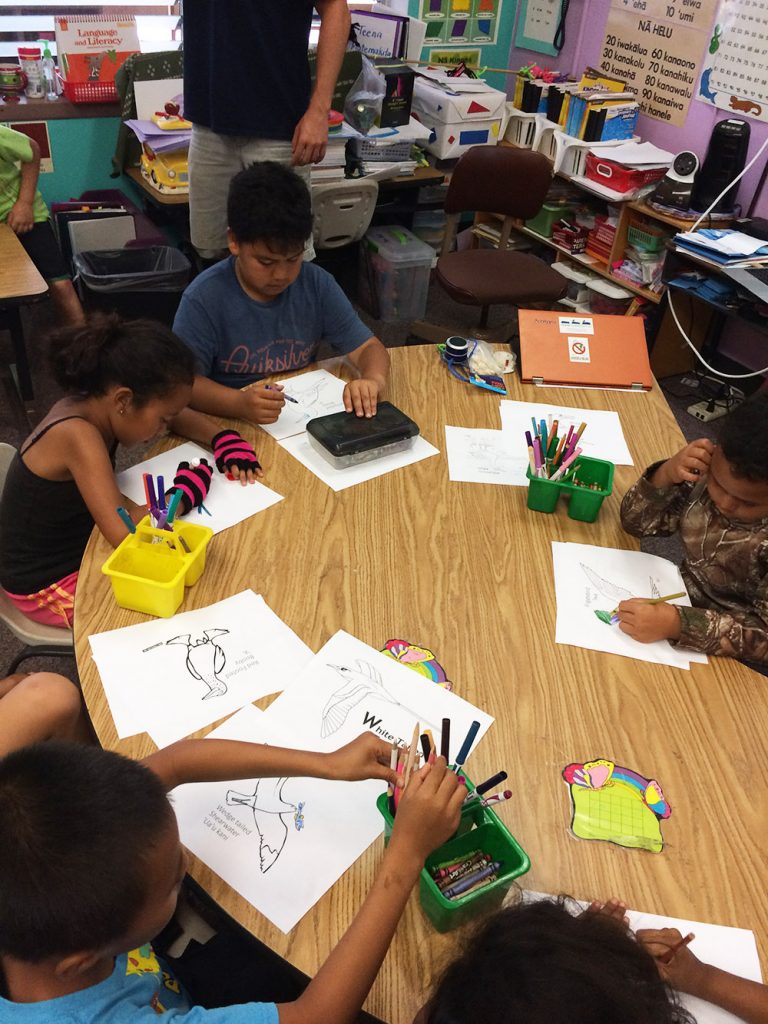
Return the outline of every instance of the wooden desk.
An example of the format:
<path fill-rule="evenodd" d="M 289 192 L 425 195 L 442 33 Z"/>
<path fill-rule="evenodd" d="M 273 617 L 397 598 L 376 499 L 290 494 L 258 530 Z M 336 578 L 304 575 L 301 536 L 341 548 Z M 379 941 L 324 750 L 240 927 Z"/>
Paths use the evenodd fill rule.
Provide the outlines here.
<path fill-rule="evenodd" d="M 768 692 L 764 678 L 725 658 L 685 671 L 554 644 L 555 609 L 550 539 L 636 548 L 618 524 L 619 499 L 646 464 L 680 447 L 683 438 L 658 387 L 649 394 L 563 390 L 555 399 L 576 406 L 619 410 L 636 466 L 616 468 L 615 489 L 594 526 L 571 521 L 562 507 L 552 516 L 526 510 L 526 489 L 448 482 L 443 425 L 499 427 L 497 396 L 458 383 L 438 363 L 433 346 L 393 349 L 389 398 L 419 422 L 423 435 L 441 449 L 441 455 L 337 494 L 330 490 L 257 428 L 240 427 L 256 443 L 269 483 L 287 500 L 212 539 L 206 573 L 187 596 L 183 608 L 200 607 L 251 586 L 315 651 L 340 627 L 378 648 L 389 638 L 406 638 L 434 649 L 459 694 L 497 717 L 469 764 L 475 778 L 505 767 L 515 796 L 499 811 L 528 854 L 533 866 L 522 882 L 530 888 L 582 897 L 620 895 L 636 909 L 755 929 L 767 967 L 768 911 L 764 884 L 768 810 Z M 569 837 L 569 795 L 560 774 L 565 764 L 605 756 L 659 780 L 674 810 L 663 826 L 666 847 L 659 856 Z M 194 857 L 189 868 L 194 877 L 234 917 L 308 974 L 313 974 L 348 926 L 371 883 L 383 846 L 376 842 L 287 937 L 283 935 Z M 431 930 L 414 893 L 366 1007 L 394 1024 L 409 1024 L 441 959 L 461 941 L 461 933 L 442 936 Z M 144 621 L 143 616 L 116 608 L 99 568 L 109 548 L 95 535 L 85 553 L 77 595 L 75 631 L 81 686 L 103 745 L 137 757 L 153 749 L 146 735 L 118 742 L 86 638 L 90 633 Z M 551 401 L 554 394 L 514 381 L 512 398 Z"/>
<path fill-rule="evenodd" d="M 33 400 L 33 389 L 20 312 L 22 306 L 37 301 L 47 293 L 49 287 L 29 257 L 15 233 L 6 223 L 0 225 L 0 313 L 5 319 L 11 335 L 16 361 L 17 384 L 22 399 L 26 402 Z"/>
<path fill-rule="evenodd" d="M 129 167 L 124 169 L 124 174 L 134 182 L 152 203 L 161 206 L 176 206 L 189 207 L 189 197 L 188 193 L 175 194 L 171 193 L 163 193 L 152 187 L 142 174 L 138 167 Z"/>

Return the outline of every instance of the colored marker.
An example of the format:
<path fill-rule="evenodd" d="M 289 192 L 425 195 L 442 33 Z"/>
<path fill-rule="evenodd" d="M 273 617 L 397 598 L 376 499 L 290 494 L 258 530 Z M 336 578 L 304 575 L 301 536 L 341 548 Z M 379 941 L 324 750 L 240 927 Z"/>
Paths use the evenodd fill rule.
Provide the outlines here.
<path fill-rule="evenodd" d="M 121 506 L 116 509 L 117 513 L 131 534 L 136 534 L 136 526 L 125 508 Z"/>
<path fill-rule="evenodd" d="M 425 763 L 428 761 L 430 755 L 431 749 L 431 745 L 428 737 L 426 733 L 422 733 L 420 737 L 420 741 L 422 749 L 422 752 Z"/>
<path fill-rule="evenodd" d="M 450 738 L 451 722 L 449 718 L 442 718 L 441 741 L 441 755 L 445 758 L 447 763 L 450 763 Z"/>
<path fill-rule="evenodd" d="M 674 945 L 670 947 L 668 951 L 658 958 L 662 964 L 669 964 L 677 952 L 682 948 L 687 946 L 695 937 L 694 933 L 688 933 L 686 936 L 677 941 Z"/>
<path fill-rule="evenodd" d="M 475 792 L 478 796 L 481 796 L 508 778 L 506 771 L 500 771 L 476 787 Z"/>
<path fill-rule="evenodd" d="M 151 509 L 154 503 L 150 494 L 150 482 L 151 478 L 149 474 L 145 473 L 142 476 L 146 500 L 147 507 Z"/>
<path fill-rule="evenodd" d="M 532 447 L 533 445 L 533 440 L 531 434 L 531 432 L 526 430 L 525 433 L 526 440 L 528 447 Z"/>
<path fill-rule="evenodd" d="M 506 790 L 504 791 L 485 798 L 481 801 L 481 806 L 486 807 L 509 800 L 513 795 L 511 790 Z"/>
<path fill-rule="evenodd" d="M 502 862 L 494 861 L 489 864 L 484 868 L 474 873 L 469 874 L 453 885 L 443 891 L 443 895 L 449 898 L 454 898 L 461 895 L 471 888 L 477 883 L 489 878 L 491 875 L 495 875 L 502 866 Z"/>
<path fill-rule="evenodd" d="M 457 774 L 460 768 L 464 763 L 469 753 L 476 736 L 480 728 L 480 723 L 477 721 L 473 721 L 457 756 L 454 768 Z"/>
<path fill-rule="evenodd" d="M 172 495 L 168 507 L 168 511 L 166 519 L 166 525 L 169 526 L 173 523 L 176 513 L 179 504 L 183 493 L 179 488 Z"/>
<path fill-rule="evenodd" d="M 553 475 L 551 479 L 555 480 L 559 479 L 568 467 L 578 458 L 582 451 L 582 448 L 577 448 L 574 452 L 567 457 Z"/>
<path fill-rule="evenodd" d="M 282 389 L 272 385 L 265 385 L 265 390 L 269 390 L 281 393 L 286 400 L 294 404 L 299 404 L 298 400 L 293 397 L 289 395 Z"/>
<path fill-rule="evenodd" d="M 145 485 L 145 489 L 149 496 L 149 506 L 151 510 L 157 509 L 157 502 L 154 485 L 154 482 L 151 474 L 144 474 Z"/>
<path fill-rule="evenodd" d="M 166 504 L 164 482 L 164 478 L 162 475 L 158 475 L 157 482 L 157 492 L 158 508 L 163 512 L 166 508 Z"/>

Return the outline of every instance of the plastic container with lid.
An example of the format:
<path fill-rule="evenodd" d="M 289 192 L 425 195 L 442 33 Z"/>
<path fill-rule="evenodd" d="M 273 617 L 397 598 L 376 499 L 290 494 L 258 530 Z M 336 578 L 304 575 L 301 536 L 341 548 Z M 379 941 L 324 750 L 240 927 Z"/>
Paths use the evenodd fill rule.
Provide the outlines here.
<path fill-rule="evenodd" d="M 360 268 L 360 301 L 376 317 L 387 322 L 419 319 L 425 315 L 430 271 L 436 257 L 434 249 L 405 228 L 397 225 L 371 227 L 365 235 L 361 249 Z"/>
<path fill-rule="evenodd" d="M 596 278 L 587 283 L 587 287 L 590 293 L 590 304 L 593 313 L 597 314 L 620 315 L 624 314 L 633 298 L 632 293 L 602 278 Z"/>
<path fill-rule="evenodd" d="M 590 297 L 590 293 L 587 284 L 591 281 L 600 279 L 584 270 L 577 268 L 566 262 L 555 262 L 551 267 L 568 281 L 567 297 L 577 303 L 587 303 Z"/>
<path fill-rule="evenodd" d="M 573 207 L 562 203 L 545 202 L 538 213 L 532 218 L 525 222 L 525 226 L 536 233 L 548 238 L 551 237 L 554 225 L 561 218 L 570 218 L 573 213 Z"/>

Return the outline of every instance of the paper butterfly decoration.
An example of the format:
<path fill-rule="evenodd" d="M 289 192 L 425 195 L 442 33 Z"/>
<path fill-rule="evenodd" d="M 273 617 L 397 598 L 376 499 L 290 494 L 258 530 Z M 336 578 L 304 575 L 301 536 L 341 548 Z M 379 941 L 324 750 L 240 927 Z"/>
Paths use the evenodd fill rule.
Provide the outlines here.
<path fill-rule="evenodd" d="M 450 690 L 452 688 L 444 669 L 430 650 L 399 639 L 390 639 L 386 643 L 382 653 L 396 660 L 429 679 Z"/>
<path fill-rule="evenodd" d="M 660 821 L 669 817 L 672 812 L 659 783 L 606 759 L 597 759 L 586 763 L 573 763 L 563 769 L 562 775 L 569 788 L 572 804 L 571 832 L 578 838 L 609 841 L 625 847 L 643 849 L 653 852 L 661 852 L 663 845 Z"/>

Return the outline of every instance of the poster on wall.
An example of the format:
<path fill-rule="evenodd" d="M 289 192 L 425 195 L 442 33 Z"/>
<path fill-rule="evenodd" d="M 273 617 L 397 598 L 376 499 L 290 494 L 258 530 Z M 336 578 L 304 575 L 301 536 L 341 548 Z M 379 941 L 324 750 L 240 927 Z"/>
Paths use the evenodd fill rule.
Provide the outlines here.
<path fill-rule="evenodd" d="M 721 0 L 709 40 L 697 98 L 702 101 L 739 115 L 768 121 L 768 10 L 763 0 Z"/>
<path fill-rule="evenodd" d="M 562 34 L 563 8 L 564 0 L 522 0 L 521 8 L 518 20 L 515 41 L 517 47 L 552 55 L 558 55 L 563 43 Z"/>
<path fill-rule="evenodd" d="M 426 33 L 424 45 L 463 46 L 472 43 L 484 45 L 496 43 L 502 8 L 502 0 L 420 0 L 419 18 L 426 22 Z"/>
<path fill-rule="evenodd" d="M 8 126 L 32 139 L 38 144 L 40 152 L 40 173 L 53 173 L 54 169 L 47 121 L 31 121 L 29 122 L 15 122 Z"/>
<path fill-rule="evenodd" d="M 708 42 L 717 0 L 612 0 L 600 56 L 600 70 L 625 81 L 628 88 L 636 92 L 641 112 L 648 117 L 677 126 L 684 124 Z"/>
<path fill-rule="evenodd" d="M 481 52 L 479 48 L 477 49 L 430 49 L 428 59 L 430 63 L 437 66 L 442 65 L 453 67 L 457 64 L 462 62 L 473 68 L 481 66 Z"/>

